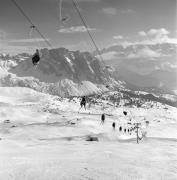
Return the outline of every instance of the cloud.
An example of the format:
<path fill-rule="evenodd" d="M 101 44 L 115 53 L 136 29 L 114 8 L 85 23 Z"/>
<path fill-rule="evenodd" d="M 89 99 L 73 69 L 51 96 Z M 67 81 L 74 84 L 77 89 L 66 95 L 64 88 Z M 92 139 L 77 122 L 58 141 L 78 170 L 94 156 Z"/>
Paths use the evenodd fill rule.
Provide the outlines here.
<path fill-rule="evenodd" d="M 118 36 L 113 36 L 113 39 L 118 40 L 125 40 L 129 38 L 127 36 L 117 35 Z"/>
<path fill-rule="evenodd" d="M 123 9 L 119 11 L 123 14 L 131 14 L 137 12 L 131 9 Z"/>
<path fill-rule="evenodd" d="M 74 26 L 67 28 L 63 28 L 57 31 L 60 33 L 79 33 L 86 32 L 87 31 L 85 27 L 86 26 Z M 96 29 L 94 28 L 88 28 L 89 31 L 96 31 Z"/>
<path fill-rule="evenodd" d="M 113 43 L 112 46 L 115 46 L 120 45 L 124 48 L 128 48 L 127 47 L 135 44 L 129 41 L 125 41 L 127 40 L 116 43 Z"/>
<path fill-rule="evenodd" d="M 143 37 L 147 36 L 147 33 L 143 31 L 139 31 L 141 32 L 138 32 L 138 35 Z"/>
<path fill-rule="evenodd" d="M 161 54 L 148 48 L 149 47 L 145 47 L 145 48 L 139 50 L 138 52 L 134 53 L 128 55 L 128 58 L 154 58 L 162 56 L 161 55 Z"/>
<path fill-rule="evenodd" d="M 161 64 L 160 68 L 164 70 L 169 70 L 167 69 L 173 70 L 177 70 L 177 63 L 174 64 L 169 62 L 165 62 Z"/>
<path fill-rule="evenodd" d="M 33 53 L 36 49 L 37 48 L 43 48 L 44 46 L 43 47 L 44 43 L 42 46 L 42 43 L 40 45 L 40 42 L 42 42 L 45 40 L 38 38 L 36 39 L 16 39 L 0 41 L 0 46 L 1 52 L 9 54 L 14 55 L 25 52 L 29 53 Z M 28 44 L 30 43 L 35 43 L 33 44 Z M 25 44 L 20 44 L 20 43 L 24 43 Z"/>
<path fill-rule="evenodd" d="M 158 43 L 167 41 L 169 39 L 168 34 L 170 34 L 170 32 L 163 28 L 159 29 L 150 29 L 147 33 L 148 38 L 152 39 L 157 42 L 158 42 Z"/>
<path fill-rule="evenodd" d="M 114 51 L 110 51 L 112 52 L 109 52 L 102 54 L 103 59 L 106 60 L 111 60 L 116 58 L 117 54 L 118 53 Z"/>
<path fill-rule="evenodd" d="M 117 13 L 126 14 L 130 14 L 135 13 L 135 11 L 131 9 L 117 9 L 113 7 L 109 7 L 105 8 L 102 8 L 102 11 L 101 12 L 107 15 L 109 15 L 113 16 L 117 14 Z"/>
<path fill-rule="evenodd" d="M 29 52 L 28 53 L 30 52 L 31 54 L 36 48 L 35 47 L 21 46 L 13 46 L 6 44 L 3 43 L 3 44 L 0 43 L 1 52 L 3 53 L 12 54 L 10 55 L 15 55 L 19 53 Z"/>
<path fill-rule="evenodd" d="M 148 31 L 147 32 L 143 31 L 138 32 L 138 35 L 141 36 L 145 36 L 151 38 L 160 38 L 168 36 L 168 34 L 169 34 L 171 33 L 164 28 L 159 28 L 161 29 L 151 29 Z"/>
<path fill-rule="evenodd" d="M 147 31 L 139 31 L 138 34 L 138 40 L 132 40 L 128 37 L 120 36 L 122 35 L 114 36 L 112 38 L 118 40 L 118 42 L 112 46 L 116 45 L 120 45 L 125 48 L 129 46 L 143 45 L 146 46 L 152 45 L 161 44 L 167 43 L 176 45 L 177 48 L 177 38 L 173 38 L 169 36 L 170 34 L 170 32 L 164 28 L 161 28 L 157 29 L 151 29 Z M 161 55 L 161 56 L 165 56 L 165 54 L 159 54 L 159 52 L 156 52 L 151 50 L 145 49 L 146 50 L 141 50 L 140 52 L 132 54 L 129 55 L 129 58 L 144 57 L 157 57 Z"/>
<path fill-rule="evenodd" d="M 161 36 L 159 37 L 166 35 L 170 34 L 168 33 L 170 32 L 163 28 L 160 29 L 151 29 L 146 33 L 150 36 L 159 36 L 157 37 Z"/>
<path fill-rule="evenodd" d="M 113 39 L 117 39 L 120 40 L 124 39 L 124 37 L 120 35 L 116 36 L 113 36 Z"/>
<path fill-rule="evenodd" d="M 148 31 L 147 32 L 143 31 L 138 32 L 138 35 L 141 37 L 146 37 L 146 40 L 143 41 L 145 42 L 141 41 L 141 43 L 150 44 L 155 44 L 160 43 L 158 44 L 165 43 L 170 43 L 177 44 L 177 39 L 173 38 L 170 38 L 169 35 L 171 33 L 164 28 L 159 28 L 161 29 L 151 29 Z"/>
<path fill-rule="evenodd" d="M 115 8 L 110 7 L 108 8 L 102 8 L 102 12 L 105 14 L 114 16 L 115 15 L 117 14 L 117 9 Z"/>
<path fill-rule="evenodd" d="M 6 42 L 13 43 L 33 43 L 40 42 L 44 42 L 45 40 L 41 38 L 32 38 L 28 39 L 15 39 L 9 40 Z M 45 39 L 48 41 L 49 41 L 49 39 Z"/>
<path fill-rule="evenodd" d="M 64 45 L 64 47 L 70 50 L 75 51 L 79 50 L 82 51 L 94 51 L 94 48 L 89 45 L 91 44 L 87 44 L 89 43 L 85 41 L 81 41 L 81 42 L 73 44 L 68 44 Z"/>
<path fill-rule="evenodd" d="M 176 45 L 177 48 L 177 38 L 172 38 L 169 36 L 170 32 L 164 28 L 160 28 L 158 29 L 151 29 L 147 31 L 139 31 L 138 34 L 139 40 L 130 40 L 130 38 L 128 38 L 129 40 L 126 39 L 122 36 L 115 36 L 112 38 L 119 40 L 116 45 L 119 45 L 125 48 L 129 47 L 130 45 L 133 49 L 133 51 L 126 54 L 126 57 L 130 59 L 141 58 L 153 60 L 156 60 L 160 58 L 158 57 L 163 57 L 162 60 L 165 56 L 166 57 L 171 55 L 167 53 L 163 50 L 156 48 L 153 49 L 153 46 L 150 45 L 162 44 L 167 43 Z M 140 47 L 141 48 L 136 48 L 136 47 Z M 118 53 L 117 56 L 118 57 L 119 57 Z M 141 46 L 138 45 L 143 45 Z M 173 55 L 175 54 L 170 54 Z"/>

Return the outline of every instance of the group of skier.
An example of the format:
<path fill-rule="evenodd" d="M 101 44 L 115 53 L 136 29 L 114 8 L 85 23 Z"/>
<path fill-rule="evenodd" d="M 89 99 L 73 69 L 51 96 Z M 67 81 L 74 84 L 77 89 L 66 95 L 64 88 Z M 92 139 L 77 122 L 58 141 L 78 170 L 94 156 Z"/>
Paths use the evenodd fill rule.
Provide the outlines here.
<path fill-rule="evenodd" d="M 131 132 L 135 129 L 133 128 L 124 128 L 121 126 L 119 126 L 119 132 L 122 132 L 127 133 L 131 135 Z M 86 100 L 86 96 L 83 96 L 80 102 L 80 107 L 79 112 L 81 108 L 84 107 L 86 111 L 86 102 L 87 104 Z M 99 124 L 103 125 L 105 122 L 106 117 L 105 113 L 102 113 L 101 116 L 101 123 Z M 116 130 L 116 123 L 114 122 L 113 121 L 112 126 L 113 130 Z M 127 116 L 127 111 L 123 111 L 124 116 Z"/>
<path fill-rule="evenodd" d="M 122 126 L 119 126 L 119 132 L 122 132 L 127 133 L 131 135 L 131 131 L 135 129 L 132 128 L 124 128 L 124 130 Z M 104 124 L 105 120 L 105 116 L 104 112 L 101 116 L 101 124 Z M 114 122 L 113 121 L 112 126 L 113 130 L 116 130 L 116 123 Z"/>

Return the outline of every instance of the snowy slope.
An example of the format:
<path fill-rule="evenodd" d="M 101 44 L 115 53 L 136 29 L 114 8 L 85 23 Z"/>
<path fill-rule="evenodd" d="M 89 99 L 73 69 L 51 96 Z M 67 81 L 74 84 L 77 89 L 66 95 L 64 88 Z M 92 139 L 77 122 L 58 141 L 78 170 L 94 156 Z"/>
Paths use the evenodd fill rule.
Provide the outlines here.
<path fill-rule="evenodd" d="M 111 122 L 115 120 L 122 125 L 126 125 L 130 118 L 132 119 L 132 123 L 135 122 L 140 122 L 144 125 L 144 120 L 150 121 L 150 126 L 166 126 L 166 124 L 173 124 L 173 128 L 168 132 L 173 134 L 169 137 L 177 138 L 177 134 L 173 133 L 172 129 L 175 128 L 177 122 L 176 119 L 177 115 L 176 108 L 165 105 L 159 104 L 152 109 L 146 107 L 142 108 L 131 108 L 123 106 L 121 107 L 116 107 L 112 105 L 110 101 L 106 100 L 97 99 L 97 103 L 91 103 L 88 108 L 86 112 L 81 109 L 81 114 L 78 114 L 79 104 L 79 99 L 77 98 L 70 99 L 60 98 L 56 96 L 47 95 L 42 93 L 39 93 L 33 90 L 26 88 L 15 87 L 13 88 L 5 88 L 1 87 L 0 90 L 1 112 L 0 117 L 3 124 L 2 119 L 10 119 L 12 122 L 17 120 L 22 123 L 28 124 L 29 122 L 24 119 L 25 116 L 31 118 L 30 123 L 33 122 L 37 123 L 41 121 L 46 123 L 48 117 L 54 112 L 56 117 L 60 118 L 61 114 L 65 114 L 69 117 L 62 119 L 73 119 L 75 117 L 83 119 L 86 115 L 90 119 L 90 123 L 88 120 L 88 126 L 93 126 L 93 130 L 98 129 L 98 133 L 105 133 L 111 129 L 111 126 L 106 130 L 107 126 L 109 126 Z M 104 112 L 108 115 L 109 123 L 102 129 L 99 123 L 100 115 L 103 111 L 103 105 L 104 107 Z M 30 113 L 38 114 L 43 117 L 38 119 L 35 115 L 33 120 L 27 113 L 19 113 L 24 110 Z M 165 128 L 161 132 L 164 137 L 167 136 Z M 125 109 L 128 113 L 127 118 L 122 114 Z M 78 123 L 85 126 L 85 122 L 87 125 L 87 121 L 83 122 Z M 129 136 L 127 133 L 127 138 Z M 153 134 L 151 135 L 148 136 L 153 136 Z"/>
<path fill-rule="evenodd" d="M 177 126 L 177 113 L 176 108 L 161 104 L 155 105 L 153 109 L 145 108 L 129 108 L 124 106 L 120 107 L 113 106 L 112 102 L 108 100 L 96 99 L 97 103 L 91 103 L 86 111 L 82 109 L 78 114 L 79 104 L 80 99 L 76 98 L 66 99 L 37 92 L 28 88 L 12 87 L 0 87 L 0 174 L 1 180 L 10 180 L 14 179 L 23 180 L 39 179 L 37 180 L 52 179 L 106 179 L 110 180 L 115 179 L 136 179 L 134 180 L 143 179 L 162 179 L 169 180 L 177 178 L 176 167 L 177 169 L 177 136 L 176 132 Z M 136 133 L 129 134 L 118 131 L 118 127 L 128 128 L 128 123 L 131 117 L 133 122 L 141 122 L 143 128 L 147 133 L 147 137 L 141 140 L 139 145 L 136 144 Z M 106 116 L 106 120 L 104 125 L 100 125 L 100 115 L 102 111 L 104 105 Z M 90 142 L 86 141 L 89 136 L 97 137 L 99 142 Z M 116 123 L 116 130 L 113 131 L 111 125 L 114 120 Z M 144 120 L 149 121 L 149 126 L 145 128 Z M 127 117 L 122 114 L 125 109 L 128 113 Z"/>

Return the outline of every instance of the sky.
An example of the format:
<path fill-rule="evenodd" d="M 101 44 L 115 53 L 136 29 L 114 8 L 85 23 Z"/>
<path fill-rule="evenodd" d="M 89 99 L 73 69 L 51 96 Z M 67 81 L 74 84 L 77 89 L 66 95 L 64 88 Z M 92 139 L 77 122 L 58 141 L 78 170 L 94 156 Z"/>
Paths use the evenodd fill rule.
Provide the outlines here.
<path fill-rule="evenodd" d="M 176 40 L 176 0 L 76 0 L 80 10 L 86 21 L 87 25 L 97 44 L 100 49 L 110 46 L 117 43 L 138 42 L 148 36 L 156 34 L 156 37 L 165 39 L 169 41 L 177 42 Z M 32 21 L 33 23 L 47 39 L 53 47 L 65 47 L 74 50 L 83 50 L 89 51 L 95 49 L 72 3 L 72 0 L 62 0 L 15 0 L 23 9 L 27 15 Z M 0 51 L 13 54 L 23 52 L 31 52 L 38 48 L 49 47 L 35 30 L 30 29 L 30 24 L 18 10 L 14 5 L 11 0 L 0 0 Z M 63 24 L 61 19 L 66 17 L 69 17 Z"/>

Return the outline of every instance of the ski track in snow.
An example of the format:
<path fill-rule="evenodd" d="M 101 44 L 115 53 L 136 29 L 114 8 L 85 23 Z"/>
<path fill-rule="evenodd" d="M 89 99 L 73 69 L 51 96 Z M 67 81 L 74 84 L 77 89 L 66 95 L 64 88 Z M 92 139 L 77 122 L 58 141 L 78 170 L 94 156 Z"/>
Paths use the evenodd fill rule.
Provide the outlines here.
<path fill-rule="evenodd" d="M 123 107 L 115 108 L 110 106 L 105 110 L 106 116 L 106 121 L 104 125 L 100 125 L 100 116 L 102 112 L 100 105 L 92 105 L 90 109 L 86 110 L 82 110 L 78 114 L 79 105 L 79 101 L 76 97 L 74 100 L 63 99 L 34 91 L 27 88 L 9 87 L 0 87 L 0 180 L 65 180 L 77 180 L 81 179 L 108 180 L 126 179 L 157 180 L 177 180 L 177 113 L 176 108 L 168 106 L 168 110 L 161 107 L 152 109 L 138 108 L 127 108 Z M 136 144 L 136 134 L 129 135 L 117 131 L 120 125 L 124 128 L 128 128 L 127 122 L 130 118 L 123 115 L 123 110 L 131 111 L 133 115 L 132 122 L 142 122 L 148 120 L 150 123 L 147 129 L 147 138 L 141 140 L 139 144 Z M 92 142 L 86 141 L 89 135 L 98 137 L 99 142 Z M 116 121 L 116 131 L 112 131 L 112 121 Z M 4 120 L 10 120 L 10 122 L 4 122 Z"/>

